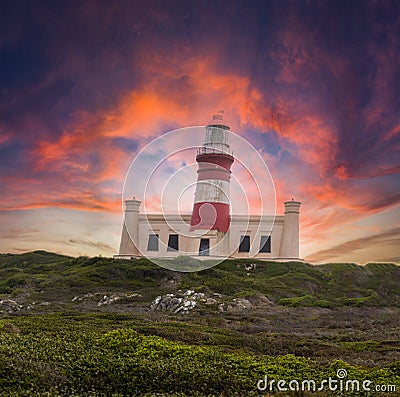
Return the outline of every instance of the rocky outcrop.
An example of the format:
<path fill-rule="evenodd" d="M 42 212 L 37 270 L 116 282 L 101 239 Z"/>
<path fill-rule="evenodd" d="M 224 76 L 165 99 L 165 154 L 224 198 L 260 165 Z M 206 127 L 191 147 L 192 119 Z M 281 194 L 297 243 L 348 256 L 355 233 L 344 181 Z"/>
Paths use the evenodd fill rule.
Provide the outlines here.
<path fill-rule="evenodd" d="M 269 306 L 274 304 L 268 298 L 260 294 L 247 298 L 234 298 L 227 301 L 227 297 L 217 293 L 207 296 L 203 293 L 197 293 L 193 290 L 188 289 L 186 292 L 180 291 L 176 294 L 172 293 L 157 297 L 150 306 L 151 310 L 165 312 L 171 312 L 175 314 L 187 314 L 196 308 L 200 308 L 202 306 L 212 308 L 214 305 L 215 311 L 222 312 L 231 312 L 231 313 L 248 311 L 263 306 Z"/>
<path fill-rule="evenodd" d="M 21 311 L 23 308 L 24 307 L 15 301 L 10 299 L 3 299 L 1 300 L 0 301 L 0 314 L 12 314 Z"/>
<path fill-rule="evenodd" d="M 28 303 L 30 304 L 23 305 L 13 300 L 9 299 L 3 299 L 1 300 L 0 301 L 0 314 L 11 314 L 19 312 L 23 310 L 30 310 L 36 307 L 43 306 L 47 306 L 51 304 L 48 302 L 39 302 L 41 303 L 34 302 Z"/>
<path fill-rule="evenodd" d="M 33 302 L 31 303 L 26 306 L 26 310 L 30 310 L 34 308 L 34 307 L 45 306 L 49 306 L 50 304 L 51 303 L 46 301 L 44 302 L 39 302 L 41 303 Z"/>
<path fill-rule="evenodd" d="M 96 298 L 101 295 L 103 295 L 103 293 L 88 293 L 81 296 L 74 296 L 71 302 L 81 302 L 90 300 L 94 298 Z"/>
<path fill-rule="evenodd" d="M 155 311 L 160 311 L 171 312 L 175 314 L 187 314 L 196 307 L 197 307 L 199 303 L 207 304 L 207 300 L 204 293 L 197 293 L 192 290 L 188 290 L 182 294 L 183 293 L 173 294 L 167 294 L 163 296 L 157 296 L 151 304 L 150 308 Z"/>
<path fill-rule="evenodd" d="M 249 310 L 253 308 L 253 307 L 249 300 L 242 298 L 235 298 L 231 301 L 227 303 L 222 303 L 218 305 L 218 311 L 223 312 L 241 312 Z"/>
<path fill-rule="evenodd" d="M 233 313 L 238 312 L 243 312 L 256 309 L 263 308 L 276 305 L 264 295 L 260 294 L 256 294 L 245 298 L 234 298 L 231 300 L 223 302 L 218 305 L 218 312 L 231 312 Z"/>
<path fill-rule="evenodd" d="M 70 301 L 75 303 L 84 302 L 88 302 L 95 301 L 97 306 L 102 306 L 111 305 L 117 303 L 128 303 L 136 298 L 141 297 L 141 295 L 137 293 L 113 293 L 109 294 L 98 292 L 94 293 L 88 293 L 81 296 L 76 296 Z"/>
<path fill-rule="evenodd" d="M 133 298 L 141 297 L 141 295 L 136 293 L 132 293 L 130 294 L 119 294 L 103 295 L 103 297 L 97 302 L 97 306 L 111 305 L 112 304 L 123 301 L 125 302 L 135 299 Z"/>
<path fill-rule="evenodd" d="M 154 311 L 185 315 L 193 311 L 197 311 L 201 310 L 207 313 L 238 313 L 274 305 L 265 295 L 259 294 L 254 294 L 248 297 L 237 297 L 233 298 L 217 293 L 206 294 L 202 292 L 196 292 L 192 289 L 185 290 L 187 291 L 182 290 L 164 295 L 157 296 L 150 305 L 150 310 Z M 88 307 L 106 307 L 110 306 L 110 310 L 124 310 L 123 305 L 128 305 L 140 301 L 144 304 L 142 295 L 137 293 L 127 292 L 103 293 L 105 292 L 91 292 L 81 295 L 74 296 L 71 301 L 72 303 L 85 305 Z M 4 315 L 31 310 L 50 305 L 52 303 L 46 302 L 21 302 L 10 299 L 0 299 L 0 315 Z M 111 308 L 114 304 L 116 308 Z"/>

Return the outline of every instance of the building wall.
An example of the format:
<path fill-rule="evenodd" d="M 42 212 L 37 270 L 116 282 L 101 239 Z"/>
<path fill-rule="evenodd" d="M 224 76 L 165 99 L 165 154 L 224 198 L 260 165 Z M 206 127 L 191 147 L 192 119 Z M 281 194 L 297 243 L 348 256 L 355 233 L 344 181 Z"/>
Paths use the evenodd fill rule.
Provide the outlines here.
<path fill-rule="evenodd" d="M 250 257 L 271 258 L 279 257 L 279 252 L 283 223 L 283 216 L 272 217 L 266 217 L 252 216 L 248 217 L 244 216 L 237 216 L 232 218 L 230 229 L 230 251 L 233 257 L 242 258 Z M 259 253 L 261 237 L 271 235 L 271 253 Z M 239 247 L 241 236 L 246 236 L 246 235 L 250 236 L 250 253 L 239 252 Z"/>
<path fill-rule="evenodd" d="M 181 217 L 177 215 L 169 215 L 165 216 L 156 214 L 139 214 L 138 221 L 139 225 L 138 230 L 138 242 L 136 242 L 141 253 L 148 257 L 174 257 L 180 255 L 186 255 L 198 253 L 201 238 L 210 238 L 210 256 L 216 257 L 221 256 L 228 256 L 236 258 L 257 257 L 257 258 L 274 259 L 280 257 L 280 251 L 282 236 L 284 228 L 284 216 L 269 217 L 249 216 L 233 216 L 230 225 L 230 229 L 228 233 L 220 233 L 216 231 L 211 231 L 201 237 L 201 231 L 197 232 L 189 232 L 191 215 L 185 215 Z M 167 250 L 169 234 L 179 234 L 179 252 Z M 271 235 L 271 252 L 265 253 L 259 253 L 261 237 Z M 157 251 L 148 251 L 149 234 L 158 234 L 159 246 Z M 239 247 L 241 236 L 250 236 L 250 252 L 239 252 Z M 127 246 L 128 251 L 120 250 L 119 257 L 139 255 Z M 128 225 L 128 230 L 135 230 L 135 225 Z M 217 242 L 220 243 L 215 247 Z"/>

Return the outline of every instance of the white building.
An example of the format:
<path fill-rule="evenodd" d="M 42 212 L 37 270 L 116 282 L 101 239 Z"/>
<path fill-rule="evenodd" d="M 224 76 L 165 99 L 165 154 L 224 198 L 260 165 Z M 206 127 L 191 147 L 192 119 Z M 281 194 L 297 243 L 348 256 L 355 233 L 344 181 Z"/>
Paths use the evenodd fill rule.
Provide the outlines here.
<path fill-rule="evenodd" d="M 299 214 L 300 202 L 292 200 L 285 202 L 284 216 L 231 215 L 229 202 L 230 168 L 234 160 L 229 148 L 229 127 L 222 121 L 222 115 L 213 115 L 212 121 L 206 126 L 206 137 L 204 145 L 198 152 L 196 159 L 198 166 L 198 177 L 192 214 L 180 215 L 145 214 L 140 212 L 141 202 L 135 198 L 125 201 L 124 221 L 118 258 L 144 257 L 153 258 L 169 258 L 179 256 L 189 256 L 217 258 L 246 258 L 250 257 L 273 260 L 299 259 Z"/>

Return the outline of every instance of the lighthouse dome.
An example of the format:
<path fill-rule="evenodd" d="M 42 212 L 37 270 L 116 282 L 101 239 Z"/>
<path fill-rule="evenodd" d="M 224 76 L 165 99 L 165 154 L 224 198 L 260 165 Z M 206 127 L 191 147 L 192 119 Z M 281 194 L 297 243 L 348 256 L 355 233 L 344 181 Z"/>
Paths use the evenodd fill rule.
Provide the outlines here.
<path fill-rule="evenodd" d="M 223 115 L 223 111 L 220 111 L 212 116 L 212 118 L 207 125 L 207 127 L 217 127 L 225 130 L 229 130 L 230 128 L 224 120 Z"/>

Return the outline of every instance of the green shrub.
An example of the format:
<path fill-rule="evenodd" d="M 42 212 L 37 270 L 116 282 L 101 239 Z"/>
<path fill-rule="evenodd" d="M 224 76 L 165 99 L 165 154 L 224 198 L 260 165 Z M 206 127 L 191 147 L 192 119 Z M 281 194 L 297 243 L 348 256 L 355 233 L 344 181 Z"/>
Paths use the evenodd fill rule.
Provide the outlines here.
<path fill-rule="evenodd" d="M 315 307 L 315 306 L 328 308 L 333 307 L 333 304 L 327 300 L 317 298 L 317 297 L 310 295 L 304 295 L 306 296 L 302 296 L 290 298 L 282 298 L 277 302 L 281 305 L 289 306 L 291 307 L 306 306 Z"/>
<path fill-rule="evenodd" d="M 47 393 L 51 396 L 62 395 L 133 395 L 137 396 L 153 393 L 195 395 L 225 395 L 249 396 L 258 394 L 256 387 L 258 381 L 266 375 L 271 379 L 313 379 L 318 382 L 336 374 L 337 369 L 342 368 L 346 369 L 350 379 L 369 379 L 384 384 L 395 384 L 400 381 L 398 364 L 372 369 L 367 369 L 350 365 L 345 362 L 337 360 L 325 366 L 303 357 L 287 355 L 277 357 L 265 356 L 258 357 L 239 352 L 225 353 L 209 346 L 195 346 L 169 341 L 156 336 L 145 336 L 130 328 L 125 328 L 101 334 L 93 331 L 77 332 L 73 329 L 49 334 L 25 334 L 3 333 L 0 339 L 0 385 L 4 395 L 24 395 L 21 391 L 30 390 L 32 396 Z"/>

